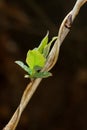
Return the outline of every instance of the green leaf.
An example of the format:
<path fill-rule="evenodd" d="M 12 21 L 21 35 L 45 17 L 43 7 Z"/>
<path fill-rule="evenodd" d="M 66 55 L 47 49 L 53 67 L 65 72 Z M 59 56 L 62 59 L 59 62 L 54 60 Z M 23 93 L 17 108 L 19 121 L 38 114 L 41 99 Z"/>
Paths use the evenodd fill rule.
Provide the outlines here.
<path fill-rule="evenodd" d="M 46 71 L 47 72 L 42 72 L 40 71 L 44 66 L 46 62 L 47 57 L 49 53 L 52 42 L 57 39 L 57 37 L 53 37 L 51 41 L 48 43 L 48 38 L 49 32 L 47 32 L 46 36 L 45 36 L 41 42 L 41 43 L 38 48 L 34 48 L 33 50 L 29 50 L 26 57 L 26 61 L 27 65 L 26 65 L 21 61 L 15 61 L 16 65 L 17 64 L 29 74 L 24 76 L 26 77 L 24 78 L 30 78 L 32 80 L 35 78 L 46 78 L 50 76 L 52 76 L 52 75 L 51 73 Z"/>
<path fill-rule="evenodd" d="M 46 36 L 43 38 L 38 48 L 38 51 L 41 53 L 43 53 L 43 50 L 45 46 L 46 46 L 48 42 L 48 38 L 49 32 L 47 32 Z"/>
<path fill-rule="evenodd" d="M 43 68 L 39 66 L 34 66 L 34 70 L 37 71 L 41 70 Z"/>
<path fill-rule="evenodd" d="M 32 73 L 30 68 L 21 61 L 15 61 L 16 65 L 17 64 L 23 69 L 27 72 L 29 73 L 27 74 L 31 74 Z"/>
<path fill-rule="evenodd" d="M 43 53 L 44 57 L 47 57 L 49 53 L 51 45 L 57 38 L 58 37 L 53 37 L 51 41 L 45 46 Z"/>
<path fill-rule="evenodd" d="M 51 43 L 47 44 L 49 45 L 46 45 L 43 51 L 44 58 L 45 57 L 47 57 L 49 53 L 51 45 Z"/>
<path fill-rule="evenodd" d="M 46 59 L 45 58 L 38 50 L 34 49 L 35 50 L 29 50 L 27 54 L 26 61 L 26 62 L 32 71 L 34 68 L 34 67 L 38 66 L 39 67 L 43 67 L 45 63 Z"/>
<path fill-rule="evenodd" d="M 50 76 L 51 76 L 53 75 L 49 72 L 38 72 L 36 73 L 35 73 L 34 77 L 37 78 L 46 78 Z"/>

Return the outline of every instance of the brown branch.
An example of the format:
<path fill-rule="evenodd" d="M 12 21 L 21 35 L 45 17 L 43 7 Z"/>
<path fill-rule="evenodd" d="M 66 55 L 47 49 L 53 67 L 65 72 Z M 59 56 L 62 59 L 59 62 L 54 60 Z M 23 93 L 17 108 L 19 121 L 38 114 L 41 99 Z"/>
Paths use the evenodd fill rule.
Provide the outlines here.
<path fill-rule="evenodd" d="M 77 1 L 74 7 L 68 14 L 64 19 L 60 27 L 58 35 L 58 38 L 54 44 L 52 48 L 48 57 L 48 59 L 43 69 L 41 70 L 44 71 L 48 71 L 52 69 L 56 62 L 57 61 L 60 48 L 61 45 L 63 41 L 69 32 L 72 24 L 75 18 L 79 12 L 79 11 L 83 4 L 85 4 L 87 1 L 87 0 L 77 0 Z M 38 78 L 34 80 L 29 83 L 25 90 L 21 99 L 21 101 L 17 109 L 11 119 L 8 123 L 3 129 L 4 130 L 15 130 L 20 119 L 22 113 L 26 106 L 30 100 L 32 96 L 37 88 L 42 79 L 40 78 Z"/>

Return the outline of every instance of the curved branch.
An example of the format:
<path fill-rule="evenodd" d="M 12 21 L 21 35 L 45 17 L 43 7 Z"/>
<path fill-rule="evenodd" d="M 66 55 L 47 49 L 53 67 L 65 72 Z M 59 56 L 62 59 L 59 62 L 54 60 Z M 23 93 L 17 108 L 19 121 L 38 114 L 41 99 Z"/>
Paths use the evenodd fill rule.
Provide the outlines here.
<path fill-rule="evenodd" d="M 87 1 L 87 0 L 77 0 L 77 1 L 74 7 L 67 15 L 64 19 L 60 27 L 58 35 L 58 39 L 55 42 L 52 48 L 48 57 L 48 59 L 43 69 L 41 70 L 44 71 L 48 71 L 52 69 L 56 62 L 57 61 L 60 48 L 61 45 L 63 41 L 69 32 L 72 24 L 75 18 L 79 12 L 79 11 L 83 4 L 85 4 Z M 32 96 L 37 88 L 42 79 L 40 78 L 38 78 L 34 80 L 29 83 L 24 92 L 19 105 L 11 119 L 8 123 L 3 129 L 4 130 L 15 130 L 20 119 L 22 113 L 26 106 L 30 100 Z"/>

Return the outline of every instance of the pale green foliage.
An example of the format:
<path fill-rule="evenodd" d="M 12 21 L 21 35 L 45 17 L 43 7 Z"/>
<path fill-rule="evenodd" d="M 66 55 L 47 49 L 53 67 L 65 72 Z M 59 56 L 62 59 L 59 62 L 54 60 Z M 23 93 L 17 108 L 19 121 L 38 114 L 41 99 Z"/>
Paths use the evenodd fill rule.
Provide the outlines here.
<path fill-rule="evenodd" d="M 35 66 L 43 67 L 45 63 L 46 59 L 37 49 L 33 49 L 35 50 L 29 50 L 27 54 L 26 61 L 27 65 L 31 68 L 29 69 L 34 69 Z"/>
<path fill-rule="evenodd" d="M 48 43 L 48 38 L 49 32 L 47 32 L 46 36 L 43 38 L 38 48 L 38 51 L 41 53 L 43 53 L 43 51 L 45 47 Z"/>
<path fill-rule="evenodd" d="M 48 54 L 49 54 L 50 48 L 53 41 L 57 39 L 57 37 L 52 38 L 52 39 L 48 44 L 48 37 L 49 33 L 47 32 L 46 36 L 43 38 L 38 48 L 34 48 L 33 50 L 29 50 L 26 57 L 26 61 L 27 65 L 26 66 L 23 62 L 19 61 L 14 62 L 16 63 L 29 74 L 27 75 L 25 75 L 25 77 L 36 78 L 44 78 L 48 77 L 52 75 L 50 72 L 42 72 L 40 71 L 44 66 L 46 62 Z"/>

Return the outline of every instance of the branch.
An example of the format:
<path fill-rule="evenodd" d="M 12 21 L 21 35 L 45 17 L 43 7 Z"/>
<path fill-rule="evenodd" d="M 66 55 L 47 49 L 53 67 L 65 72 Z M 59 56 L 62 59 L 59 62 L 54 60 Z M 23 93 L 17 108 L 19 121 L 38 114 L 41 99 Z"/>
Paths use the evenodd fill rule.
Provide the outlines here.
<path fill-rule="evenodd" d="M 60 48 L 61 45 L 63 41 L 69 32 L 72 24 L 75 18 L 79 12 L 80 9 L 83 5 L 84 4 L 87 2 L 87 0 L 77 0 L 77 1 L 73 8 L 67 15 L 64 19 L 61 25 L 59 30 L 58 37 L 53 46 L 48 57 L 48 59 L 43 69 L 41 70 L 44 71 L 48 71 L 52 69 L 56 62 L 57 61 Z M 22 113 L 27 105 L 31 98 L 38 86 L 42 79 L 40 78 L 38 78 L 34 80 L 29 83 L 26 88 L 24 92 L 19 105 L 11 119 L 8 123 L 3 129 L 4 130 L 15 130 L 17 126 L 20 119 Z"/>

